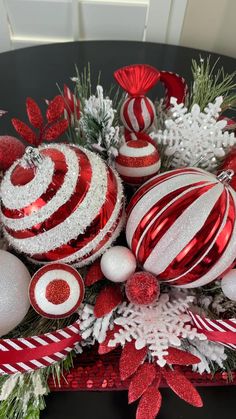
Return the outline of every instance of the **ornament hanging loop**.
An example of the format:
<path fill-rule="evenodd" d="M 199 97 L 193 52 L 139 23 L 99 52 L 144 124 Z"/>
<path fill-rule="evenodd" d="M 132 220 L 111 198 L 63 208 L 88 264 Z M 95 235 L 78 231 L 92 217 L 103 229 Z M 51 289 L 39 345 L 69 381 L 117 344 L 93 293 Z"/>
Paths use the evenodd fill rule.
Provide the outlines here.
<path fill-rule="evenodd" d="M 226 170 L 220 173 L 217 177 L 218 180 L 224 184 L 229 184 L 231 181 L 234 175 L 234 171 L 231 169 L 227 169 L 229 170 Z"/>
<path fill-rule="evenodd" d="M 30 146 L 28 147 L 27 147 L 25 151 L 24 158 L 25 162 L 31 167 L 37 167 L 42 163 L 43 159 L 43 158 L 38 149 Z"/>

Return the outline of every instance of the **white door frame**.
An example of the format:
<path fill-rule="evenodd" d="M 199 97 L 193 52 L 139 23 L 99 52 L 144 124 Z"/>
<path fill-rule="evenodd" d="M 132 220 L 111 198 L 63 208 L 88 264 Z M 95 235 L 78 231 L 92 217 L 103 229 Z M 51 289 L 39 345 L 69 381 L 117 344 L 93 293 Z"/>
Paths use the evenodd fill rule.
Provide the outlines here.
<path fill-rule="evenodd" d="M 165 43 L 170 44 L 178 45 L 180 42 L 181 33 L 188 1 L 189 0 L 149 0 L 149 5 L 146 22 L 146 27 L 144 35 L 144 41 Z"/>
<path fill-rule="evenodd" d="M 0 52 L 7 51 L 11 49 L 12 47 L 11 42 L 10 29 L 9 25 L 8 18 L 4 2 L 4 0 L 0 0 Z"/>

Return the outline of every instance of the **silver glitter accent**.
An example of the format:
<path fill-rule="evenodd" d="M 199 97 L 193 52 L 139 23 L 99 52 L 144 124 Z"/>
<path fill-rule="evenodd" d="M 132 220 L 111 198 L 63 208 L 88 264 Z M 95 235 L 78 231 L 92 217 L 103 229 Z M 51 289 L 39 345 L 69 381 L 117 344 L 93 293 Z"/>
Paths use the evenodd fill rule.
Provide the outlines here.
<path fill-rule="evenodd" d="M 24 239 L 18 239 L 11 237 L 6 231 L 5 234 L 11 245 L 21 252 L 25 253 L 29 255 L 44 253 L 55 249 L 84 233 L 86 229 L 92 222 L 98 213 L 105 201 L 107 190 L 107 171 L 105 163 L 95 154 L 84 149 L 82 149 L 89 159 L 92 169 L 92 177 L 90 187 L 84 199 L 79 207 L 62 223 L 48 231 L 42 233 L 37 236 Z M 57 147 L 63 147 L 58 145 Z"/>
<path fill-rule="evenodd" d="M 11 180 L 11 176 L 14 170 L 17 165 L 22 164 L 23 159 L 16 161 L 6 173 L 2 181 L 1 186 L 1 190 L 0 194 L 2 198 L 2 201 L 5 207 L 9 209 L 14 209 L 18 210 L 25 207 L 29 205 L 40 197 L 47 189 L 52 179 L 54 171 L 54 163 L 49 157 L 45 157 L 40 165 L 34 170 L 36 170 L 34 178 L 28 183 L 22 186 L 16 186 L 12 184 Z"/>
<path fill-rule="evenodd" d="M 2 214 L 1 217 L 3 224 L 7 227 L 16 231 L 25 230 L 23 229 L 32 228 L 36 224 L 43 222 L 47 219 L 64 204 L 68 201 L 74 192 L 79 174 L 79 165 L 78 158 L 75 152 L 68 147 L 62 151 L 65 152 L 66 164 L 68 169 L 65 176 L 63 184 L 55 195 L 47 204 L 30 215 L 20 219 L 13 219 L 6 217 Z M 61 146 L 53 145 L 53 148 L 61 150 Z M 47 191 L 45 189 L 44 193 Z"/>

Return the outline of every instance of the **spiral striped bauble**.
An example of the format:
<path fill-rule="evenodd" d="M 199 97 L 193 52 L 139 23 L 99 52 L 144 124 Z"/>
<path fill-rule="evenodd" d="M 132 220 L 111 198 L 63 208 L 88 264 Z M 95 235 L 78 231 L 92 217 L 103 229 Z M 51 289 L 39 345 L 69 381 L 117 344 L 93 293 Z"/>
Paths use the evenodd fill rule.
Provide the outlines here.
<path fill-rule="evenodd" d="M 75 263 L 79 266 L 86 265 L 101 255 L 104 251 L 118 235 L 123 224 L 123 195 L 121 182 L 118 175 L 111 168 L 107 166 L 99 156 L 82 148 L 66 145 L 56 144 L 39 148 L 39 161 L 34 162 L 35 166 L 28 168 L 26 164 L 27 156 L 15 163 L 6 174 L 2 182 L 1 193 L 2 197 L 1 212 L 1 217 L 7 239 L 16 250 L 24 253 L 36 261 L 42 262 L 59 261 L 65 263 Z"/>
<path fill-rule="evenodd" d="M 160 168 L 160 158 L 157 149 L 150 143 L 146 141 L 140 140 L 131 140 L 121 146 L 118 156 L 116 157 L 115 166 L 122 179 L 128 184 L 137 185 L 144 183 L 147 180 L 157 174 Z"/>
<path fill-rule="evenodd" d="M 155 109 L 153 104 L 151 100 L 145 96 L 137 96 L 133 97 L 128 97 L 124 102 L 121 108 L 120 114 L 122 122 L 127 129 L 134 132 L 142 132 L 148 130 L 154 122 L 155 113 Z"/>
<path fill-rule="evenodd" d="M 203 170 L 195 168 L 183 168 L 160 174 L 145 183 L 134 195 L 127 210 L 128 216 L 126 231 L 127 243 L 144 269 L 156 275 L 158 279 L 172 285 L 188 288 L 202 286 L 221 276 L 232 264 L 236 254 L 236 194 L 231 187 L 223 183 L 213 175 Z"/>

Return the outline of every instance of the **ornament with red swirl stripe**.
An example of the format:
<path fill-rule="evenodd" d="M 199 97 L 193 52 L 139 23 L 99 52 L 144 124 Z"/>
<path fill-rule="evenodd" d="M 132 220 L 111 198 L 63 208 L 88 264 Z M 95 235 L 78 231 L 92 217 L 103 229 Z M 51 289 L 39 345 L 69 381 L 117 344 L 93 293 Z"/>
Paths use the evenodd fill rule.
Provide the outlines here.
<path fill-rule="evenodd" d="M 35 311 L 45 318 L 64 318 L 68 317 L 76 311 L 82 302 L 84 295 L 84 284 L 81 275 L 72 267 L 68 265 L 59 263 L 52 263 L 43 267 L 37 271 L 31 280 L 29 288 L 29 295 L 31 304 Z"/>
<path fill-rule="evenodd" d="M 2 195 L 1 216 L 6 236 L 11 245 L 17 250 L 24 253 L 35 261 L 42 262 L 59 261 L 65 263 L 76 263 L 80 266 L 86 265 L 100 256 L 118 235 L 123 224 L 123 195 L 121 182 L 118 175 L 111 168 L 107 166 L 99 156 L 82 148 L 64 145 L 55 144 L 50 146 L 42 146 L 38 149 L 29 149 L 21 161 L 14 164 L 5 175 L 2 184 Z"/>
<path fill-rule="evenodd" d="M 235 258 L 236 250 L 236 192 L 226 183 L 231 173 L 225 172 L 218 178 L 203 170 L 195 168 L 185 168 L 175 170 L 158 175 L 148 181 L 135 193 L 128 207 L 128 217 L 126 229 L 126 235 L 128 244 L 140 265 L 146 270 L 156 275 L 157 279 L 172 285 L 188 288 L 202 286 L 221 276 L 232 264 Z"/>
<path fill-rule="evenodd" d="M 144 95 L 158 82 L 161 73 L 156 69 L 148 65 L 139 64 L 137 65 L 132 65 L 124 67 L 115 71 L 114 76 L 119 85 L 128 93 L 128 97 L 124 102 L 121 108 L 120 115 L 123 124 L 129 131 L 140 132 L 148 130 L 154 122 L 155 114 L 155 109 L 151 100 Z"/>
<path fill-rule="evenodd" d="M 144 182 L 158 173 L 160 168 L 160 158 L 157 149 L 150 143 L 146 141 L 140 140 L 131 140 L 121 146 L 118 156 L 116 157 L 116 161 L 115 165 L 118 172 L 122 178 L 125 182 L 134 185 L 138 185 Z"/>

